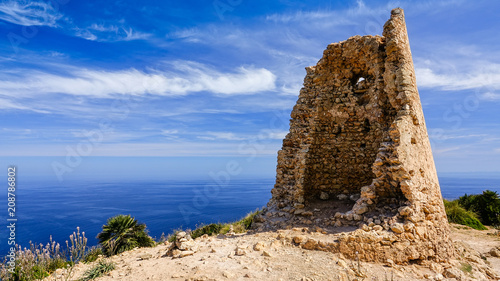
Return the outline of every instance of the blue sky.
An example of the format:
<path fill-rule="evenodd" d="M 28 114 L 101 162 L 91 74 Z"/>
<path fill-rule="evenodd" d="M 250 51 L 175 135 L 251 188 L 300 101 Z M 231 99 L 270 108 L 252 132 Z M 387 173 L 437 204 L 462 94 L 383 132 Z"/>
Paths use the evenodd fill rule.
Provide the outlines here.
<path fill-rule="evenodd" d="M 124 0 L 78 1 L 74 0 L 22 1 L 3 0 L 0 4 L 0 153 L 2 165 L 15 164 L 29 176 L 42 175 L 59 180 L 78 175 L 92 178 L 104 174 L 127 177 L 205 177 L 211 172 L 227 171 L 229 162 L 238 164 L 238 175 L 273 177 L 275 172 L 276 154 L 288 129 L 289 114 L 296 101 L 305 73 L 304 67 L 316 64 L 326 46 L 354 35 L 379 34 L 393 7 L 402 7 L 405 11 L 419 89 L 438 171 L 444 173 L 487 172 L 491 174 L 500 173 L 500 45 L 498 12 L 500 5 L 499 1 L 274 1 L 223 0 L 207 1 L 138 1 Z"/>

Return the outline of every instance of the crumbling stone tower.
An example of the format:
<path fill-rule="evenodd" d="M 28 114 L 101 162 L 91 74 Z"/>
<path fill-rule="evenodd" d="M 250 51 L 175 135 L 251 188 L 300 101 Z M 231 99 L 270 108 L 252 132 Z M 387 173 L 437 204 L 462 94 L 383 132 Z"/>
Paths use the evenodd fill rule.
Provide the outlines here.
<path fill-rule="evenodd" d="M 271 200 L 257 224 L 261 228 L 281 228 L 291 225 L 311 225 L 320 226 L 338 235 L 334 249 L 347 255 L 370 261 L 384 261 L 391 259 L 398 263 L 429 260 L 443 261 L 454 254 L 450 241 L 448 225 L 417 87 L 403 10 L 398 8 L 391 11 L 391 17 L 384 26 L 383 36 L 354 36 L 345 41 L 329 45 L 316 66 L 306 68 L 307 74 L 297 102 L 291 114 L 290 132 L 283 141 L 282 149 L 278 154 L 277 177 Z"/>

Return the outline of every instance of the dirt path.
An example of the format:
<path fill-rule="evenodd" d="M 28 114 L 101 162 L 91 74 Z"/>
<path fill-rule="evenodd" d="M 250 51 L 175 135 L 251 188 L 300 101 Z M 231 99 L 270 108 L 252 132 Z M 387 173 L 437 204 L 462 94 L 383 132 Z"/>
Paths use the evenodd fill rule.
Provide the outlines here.
<path fill-rule="evenodd" d="M 444 266 L 434 265 L 429 268 L 418 265 L 402 266 L 351 261 L 336 253 L 306 250 L 288 242 L 298 235 L 303 235 L 320 239 L 328 239 L 329 235 L 316 232 L 309 233 L 299 229 L 285 231 L 213 237 L 204 237 L 194 240 L 195 252 L 184 252 L 187 256 L 180 258 L 173 258 L 166 255 L 169 245 L 162 245 L 152 248 L 135 249 L 110 258 L 117 268 L 105 276 L 95 279 L 100 281 L 111 280 L 263 280 L 400 280 L 484 280 L 487 278 L 479 272 L 464 273 L 462 277 L 457 279 L 443 277 L 445 266 L 461 264 L 457 262 Z M 482 254 L 488 253 L 490 249 L 499 245 L 500 237 L 486 234 L 494 231 L 478 231 L 453 227 L 453 240 L 467 243 Z M 93 265 L 80 264 L 75 267 L 71 280 L 76 280 Z M 487 256 L 487 259 L 496 270 L 500 269 L 500 258 Z M 58 270 L 58 276 L 52 276 L 46 280 L 62 280 L 63 270 Z"/>

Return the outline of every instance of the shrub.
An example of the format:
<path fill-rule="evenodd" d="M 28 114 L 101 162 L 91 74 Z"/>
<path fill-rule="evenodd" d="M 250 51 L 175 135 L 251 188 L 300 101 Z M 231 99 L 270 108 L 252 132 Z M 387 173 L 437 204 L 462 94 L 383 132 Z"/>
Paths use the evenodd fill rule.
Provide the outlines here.
<path fill-rule="evenodd" d="M 112 262 L 104 261 L 106 260 L 101 260 L 93 267 L 85 272 L 84 275 L 79 281 L 86 281 L 93 280 L 104 275 L 104 274 L 113 270 L 114 270 L 115 266 Z"/>
<path fill-rule="evenodd" d="M 472 195 L 468 195 L 466 194 L 458 199 L 458 203 L 467 210 L 477 213 L 481 222 L 486 225 L 500 225 L 500 199 L 498 193 L 490 190 L 485 190 L 482 194 Z"/>
<path fill-rule="evenodd" d="M 118 215 L 108 219 L 107 224 L 102 227 L 103 231 L 97 235 L 103 251 L 105 255 L 110 256 L 138 247 L 150 247 L 155 245 L 154 240 L 147 234 L 146 225 L 140 223 L 129 215 Z"/>
<path fill-rule="evenodd" d="M 219 234 L 222 229 L 224 226 L 223 224 L 217 223 L 218 224 L 213 223 L 211 224 L 199 227 L 193 231 L 191 232 L 191 236 L 194 240 L 195 239 L 202 236 L 202 235 L 206 234 L 210 236 L 215 234 L 215 235 Z"/>
<path fill-rule="evenodd" d="M 70 239 L 66 243 L 66 249 L 64 249 L 50 237 L 50 242 L 45 245 L 41 244 L 29 243 L 29 248 L 23 248 L 16 244 L 16 256 L 14 273 L 10 274 L 7 270 L 9 266 L 5 263 L 0 265 L 0 280 L 13 280 L 26 281 L 42 279 L 55 271 L 59 268 L 68 268 L 68 278 L 71 277 L 73 265 L 79 262 L 84 253 L 85 255 L 87 239 L 84 232 L 80 233 L 78 226 L 77 231 L 70 235 Z"/>
<path fill-rule="evenodd" d="M 484 230 L 488 229 L 477 219 L 476 213 L 467 210 L 460 206 L 457 200 L 451 201 L 444 200 L 444 203 L 449 223 L 450 222 L 465 225 L 478 230 Z"/>
<path fill-rule="evenodd" d="M 214 223 L 207 225 L 201 226 L 197 228 L 191 232 L 191 237 L 194 239 L 203 235 L 206 234 L 210 236 L 220 234 L 225 234 L 229 232 L 232 226 L 234 233 L 242 233 L 248 230 L 251 226 L 255 216 L 261 212 L 258 210 L 250 213 L 240 220 L 232 223 L 220 224 L 222 223 Z M 168 241 L 171 242 L 175 241 L 175 233 L 169 237 Z"/>
<path fill-rule="evenodd" d="M 89 248 L 83 259 L 83 262 L 88 263 L 95 261 L 99 258 L 100 255 L 103 255 L 103 252 L 101 247 L 94 247 L 96 246 Z"/>

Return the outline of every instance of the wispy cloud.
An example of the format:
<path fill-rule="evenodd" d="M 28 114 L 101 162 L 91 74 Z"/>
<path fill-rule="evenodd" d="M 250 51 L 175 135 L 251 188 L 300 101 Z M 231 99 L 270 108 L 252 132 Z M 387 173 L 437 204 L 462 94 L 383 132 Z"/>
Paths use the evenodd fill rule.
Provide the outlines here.
<path fill-rule="evenodd" d="M 482 100 L 493 101 L 500 101 L 500 94 L 498 93 L 491 92 L 487 92 L 482 94 L 478 97 L 481 98 Z"/>
<path fill-rule="evenodd" d="M 209 142 L 176 142 L 172 143 L 102 143 L 91 148 L 91 156 L 151 156 L 155 157 L 162 156 L 166 157 L 179 156 L 247 156 L 240 153 L 238 147 L 239 143 Z M 0 150 L 0 156 L 68 156 L 68 149 L 74 149 L 74 145 L 58 144 L 40 144 L 28 147 L 17 144 L 2 145 L 2 150 Z M 265 156 L 275 156 L 276 152 L 279 148 L 279 144 L 274 145 L 268 145 L 255 151 L 258 155 Z"/>
<path fill-rule="evenodd" d="M 9 109 L 24 110 L 31 111 L 39 113 L 49 113 L 49 111 L 32 108 L 9 100 L 8 99 L 0 98 L 0 109 Z"/>
<path fill-rule="evenodd" d="M 470 69 L 466 72 L 439 73 L 435 70 L 431 68 L 416 68 L 417 81 L 419 87 L 430 88 L 436 88 L 440 90 L 447 91 L 467 90 L 471 89 L 482 88 L 495 90 L 500 89 L 500 64 L 491 64 L 484 65 L 480 68 Z M 488 97 L 495 97 L 491 95 Z"/>
<path fill-rule="evenodd" d="M 28 70 L 16 78 L 11 75 L 0 75 L 0 95 L 21 97 L 45 94 L 62 94 L 100 98 L 108 98 L 114 95 L 147 95 L 176 96 L 199 92 L 208 92 L 220 96 L 246 94 L 253 94 L 274 89 L 276 77 L 272 72 L 263 68 L 241 67 L 230 73 L 224 73 L 202 64 L 185 61 L 178 61 L 172 64 L 174 69 L 148 72 L 132 69 L 117 71 L 103 71 L 97 70 L 68 68 L 69 76 Z"/>
<path fill-rule="evenodd" d="M 230 132 L 208 132 L 201 136 L 198 136 L 199 139 L 210 140 L 227 140 L 232 141 L 253 140 L 257 140 L 261 141 L 266 140 L 281 140 L 287 135 L 288 131 L 279 130 L 275 130 L 265 129 L 256 134 L 244 134 L 238 135 L 234 133 Z"/>
<path fill-rule="evenodd" d="M 49 2 L 27 1 L 17 1 L 12 0 L 8 1 L 2 1 L 0 4 L 0 19 L 14 24 L 26 26 L 44 26 L 57 27 L 57 21 L 63 17 Z"/>
<path fill-rule="evenodd" d="M 135 30 L 130 27 L 127 27 L 123 25 L 113 25 L 97 24 L 95 23 L 85 28 L 74 27 L 75 35 L 82 38 L 93 41 L 123 41 L 142 40 L 150 38 L 152 34 L 140 32 Z"/>
<path fill-rule="evenodd" d="M 223 140 L 238 141 L 245 140 L 245 138 L 236 136 L 234 133 L 230 132 L 207 132 L 206 135 L 197 137 L 200 139 L 209 140 Z"/>

